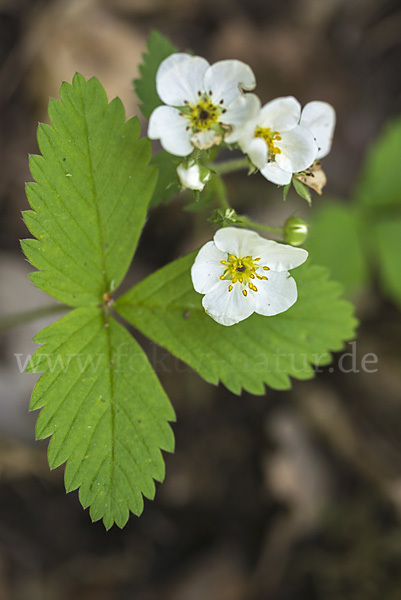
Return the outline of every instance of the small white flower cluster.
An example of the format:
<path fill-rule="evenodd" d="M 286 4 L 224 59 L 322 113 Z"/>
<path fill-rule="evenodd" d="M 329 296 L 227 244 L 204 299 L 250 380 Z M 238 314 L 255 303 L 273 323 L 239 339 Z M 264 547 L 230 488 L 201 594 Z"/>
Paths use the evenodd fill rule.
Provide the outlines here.
<path fill-rule="evenodd" d="M 183 53 L 174 53 L 161 63 L 156 76 L 156 86 L 159 97 L 165 104 L 156 108 L 150 116 L 148 135 L 150 139 L 159 139 L 163 148 L 171 154 L 184 157 L 189 156 L 196 149 L 205 150 L 222 143 L 235 144 L 245 153 L 265 178 L 278 185 L 289 184 L 293 175 L 309 168 L 315 161 L 327 155 L 330 151 L 335 124 L 335 111 L 329 103 L 317 101 L 309 102 L 302 111 L 299 102 L 292 96 L 275 99 L 262 106 L 258 97 L 252 93 L 246 93 L 255 88 L 256 82 L 254 74 L 249 66 L 239 60 L 223 60 L 211 65 L 204 58 Z M 207 179 L 202 175 L 196 162 L 192 160 L 179 166 L 178 173 L 183 186 L 196 190 L 202 190 Z"/>

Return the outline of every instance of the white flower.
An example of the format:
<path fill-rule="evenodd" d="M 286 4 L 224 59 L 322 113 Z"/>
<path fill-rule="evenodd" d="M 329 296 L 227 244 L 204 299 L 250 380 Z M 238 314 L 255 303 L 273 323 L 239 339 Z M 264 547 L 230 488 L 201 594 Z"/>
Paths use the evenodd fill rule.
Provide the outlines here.
<path fill-rule="evenodd" d="M 186 168 L 182 162 L 177 168 L 177 173 L 183 188 L 188 188 L 194 190 L 202 191 L 204 187 L 206 182 L 210 179 L 211 175 L 210 171 L 205 168 L 205 173 L 202 177 L 199 165 L 192 161 Z"/>
<path fill-rule="evenodd" d="M 156 108 L 150 116 L 148 134 L 150 139 L 159 139 L 164 149 L 172 154 L 179 156 L 187 156 L 196 148 L 206 149 L 221 142 L 226 131 L 230 132 L 236 141 L 234 130 L 249 117 L 250 105 L 255 102 L 253 95 L 244 95 L 242 91 L 253 89 L 256 84 L 254 74 L 249 66 L 239 60 L 223 60 L 211 65 L 204 58 L 183 53 L 175 53 L 166 58 L 161 64 L 156 74 L 156 86 L 159 97 L 166 104 Z"/>
<path fill-rule="evenodd" d="M 197 292 L 205 294 L 202 303 L 207 314 L 220 324 L 230 326 L 245 319 L 255 312 L 269 317 L 285 311 L 293 305 L 297 298 L 297 286 L 287 270 L 300 266 L 306 259 L 308 255 L 307 251 L 263 238 L 253 231 L 228 227 L 217 231 L 213 240 L 205 244 L 199 252 L 192 267 L 191 274 L 194 287 Z"/>
<path fill-rule="evenodd" d="M 300 124 L 310 130 L 313 135 L 318 148 L 316 159 L 320 159 L 325 157 L 330 152 L 336 120 L 336 114 L 334 109 L 329 103 L 318 101 L 312 101 L 305 105 L 302 111 Z"/>
<path fill-rule="evenodd" d="M 279 185 L 285 185 L 291 182 L 292 174 L 308 168 L 314 161 L 317 156 L 318 149 L 312 132 L 300 122 L 301 114 L 301 107 L 298 101 L 293 97 L 283 97 L 271 101 L 258 110 L 257 114 L 241 127 L 241 131 L 237 131 L 237 137 L 240 147 L 249 157 L 252 162 L 260 171 L 265 178 Z M 230 136 L 227 136 L 226 141 L 231 142 Z"/>

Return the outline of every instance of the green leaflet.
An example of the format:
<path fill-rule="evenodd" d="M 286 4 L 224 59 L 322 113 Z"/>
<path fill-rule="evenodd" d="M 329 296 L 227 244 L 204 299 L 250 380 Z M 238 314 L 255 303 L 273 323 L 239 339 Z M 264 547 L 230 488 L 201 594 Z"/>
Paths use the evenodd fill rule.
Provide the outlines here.
<path fill-rule="evenodd" d="M 362 228 L 358 211 L 346 204 L 339 202 L 331 202 L 327 201 L 317 209 L 310 231 L 310 236 L 305 245 L 310 254 L 310 259 L 327 266 L 331 277 L 342 284 L 347 293 L 358 291 L 366 284 L 368 277 L 368 263 L 364 254 Z"/>
<path fill-rule="evenodd" d="M 174 156 L 163 150 L 153 156 L 150 163 L 158 168 L 158 177 L 150 203 L 150 207 L 153 207 L 163 203 L 167 203 L 171 198 L 172 196 L 180 191 L 180 187 L 176 170 L 178 165 L 181 162 L 181 158 Z"/>
<path fill-rule="evenodd" d="M 125 115 L 121 101 L 116 98 L 109 104 L 103 88 L 97 79 L 84 80 L 83 75 L 75 74 L 72 85 L 64 83 L 61 88 L 61 101 L 50 99 L 49 112 L 52 126 L 41 124 L 38 129 L 38 141 L 42 156 L 31 156 L 30 165 L 32 174 L 37 183 L 27 183 L 27 196 L 33 211 L 24 212 L 24 219 L 30 231 L 37 239 L 23 240 L 22 246 L 27 258 L 40 271 L 32 274 L 31 278 L 38 287 L 66 304 L 79 306 L 101 302 L 104 294 L 117 288 L 125 275 L 133 256 L 146 216 L 146 211 L 156 179 L 156 170 L 148 166 L 151 149 L 148 139 L 139 140 L 140 126 L 136 117 L 124 123 Z"/>
<path fill-rule="evenodd" d="M 161 482 L 164 477 L 164 463 L 160 450 L 174 451 L 174 438 L 168 422 L 175 419 L 173 409 L 144 353 L 129 333 L 111 317 L 105 327 L 103 310 L 95 307 L 76 308 L 58 321 L 40 332 L 33 340 L 43 345 L 33 355 L 27 370 L 31 372 L 45 371 L 35 386 L 30 407 L 33 411 L 42 407 L 37 424 L 37 439 L 52 436 L 49 446 L 49 464 L 52 469 L 67 461 L 64 481 L 68 492 L 79 487 L 80 501 L 85 508 L 89 506 L 92 520 L 102 519 L 107 530 L 115 523 L 123 528 L 131 511 L 139 516 L 143 508 L 143 496 L 153 499 L 155 492 L 154 479 Z"/>
<path fill-rule="evenodd" d="M 372 144 L 366 158 L 359 182 L 354 193 L 356 200 L 365 207 L 384 213 L 384 210 L 394 208 L 399 210 L 401 202 L 400 198 L 401 180 L 400 158 L 401 152 L 401 117 L 388 123 L 377 140 Z"/>
<path fill-rule="evenodd" d="M 378 256 L 381 268 L 379 274 L 383 289 L 393 301 L 401 308 L 401 280 L 399 272 L 399 265 L 401 253 L 401 217 L 394 219 L 384 219 L 377 223 L 376 228 L 377 244 Z"/>
<path fill-rule="evenodd" d="M 359 211 L 360 220 L 364 223 L 364 232 L 365 245 L 369 261 L 375 268 L 383 290 L 400 308 L 401 304 L 401 284 L 399 274 L 399 261 L 401 250 L 401 171 L 399 162 L 401 153 L 401 117 L 388 123 L 378 140 L 371 147 L 359 182 L 355 191 L 356 205 Z"/>
<path fill-rule="evenodd" d="M 353 309 L 351 304 L 339 298 L 341 290 L 339 285 L 327 279 L 327 273 L 322 267 L 306 266 L 296 269 L 299 298 L 295 305 L 284 313 L 273 317 L 265 317 L 253 314 L 249 319 L 231 327 L 225 327 L 218 324 L 205 314 L 201 304 L 201 296 L 194 291 L 189 273 L 196 254 L 195 252 L 168 265 L 147 278 L 117 300 L 116 311 L 146 335 L 188 364 L 209 382 L 216 384 L 221 380 L 228 389 L 237 394 L 243 389 L 254 394 L 263 394 L 265 390 L 264 383 L 276 389 L 286 389 L 290 387 L 290 376 L 305 380 L 313 376 L 312 364 L 322 365 L 330 362 L 330 351 L 340 350 L 344 341 L 353 338 L 356 322 L 352 315 Z"/>
<path fill-rule="evenodd" d="M 153 30 L 147 45 L 148 52 L 143 55 L 143 64 L 139 65 L 140 78 L 134 80 L 134 89 L 139 99 L 142 103 L 140 107 L 142 113 L 145 118 L 149 118 L 154 109 L 162 103 L 156 91 L 156 74 L 161 62 L 166 58 L 177 51 L 176 47 L 169 40 L 156 30 Z"/>

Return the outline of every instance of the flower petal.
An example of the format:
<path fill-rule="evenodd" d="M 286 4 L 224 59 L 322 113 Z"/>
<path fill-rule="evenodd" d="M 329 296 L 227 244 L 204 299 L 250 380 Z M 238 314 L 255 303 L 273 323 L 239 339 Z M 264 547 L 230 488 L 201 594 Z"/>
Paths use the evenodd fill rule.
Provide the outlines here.
<path fill-rule="evenodd" d="M 191 276 L 195 291 L 204 294 L 209 292 L 219 285 L 223 281 L 219 278 L 224 272 L 224 268 L 220 261 L 226 258 L 226 253 L 222 252 L 218 249 L 213 241 L 209 241 L 201 248 L 196 258 L 191 270 Z"/>
<path fill-rule="evenodd" d="M 253 134 L 257 123 L 255 120 L 258 116 L 260 111 L 260 99 L 254 94 L 249 93 L 249 94 L 239 96 L 227 107 L 226 112 L 220 119 L 221 122 L 233 126 L 233 131 L 225 136 L 225 142 L 232 143 L 238 141 L 240 138 L 245 137 L 253 138 Z"/>
<path fill-rule="evenodd" d="M 263 243 L 256 249 L 261 260 L 257 262 L 262 266 L 268 266 L 272 271 L 279 272 L 287 271 L 297 267 L 304 263 L 308 257 L 308 252 L 304 249 L 285 244 L 280 243 L 269 240 L 263 240 Z M 269 271 L 266 275 L 270 276 Z"/>
<path fill-rule="evenodd" d="M 252 90 L 256 85 L 256 81 L 255 76 L 251 68 L 246 64 L 238 60 L 223 60 L 215 63 L 206 70 L 204 77 L 204 89 L 206 92 L 213 91 L 213 100 L 217 103 L 223 100 L 226 108 L 244 90 Z"/>
<path fill-rule="evenodd" d="M 301 114 L 301 107 L 298 101 L 292 96 L 281 97 L 271 101 L 262 107 L 259 120 L 258 125 L 262 127 L 267 127 L 279 133 L 293 129 L 299 122 Z"/>
<path fill-rule="evenodd" d="M 231 292 L 227 291 L 231 281 L 220 281 L 219 285 L 204 296 L 202 303 L 207 314 L 219 323 L 226 326 L 230 326 L 247 318 L 255 311 L 255 296 L 258 294 L 248 291 L 246 298 L 242 292 L 242 286 L 238 283 L 234 284 Z"/>
<path fill-rule="evenodd" d="M 214 242 L 219 250 L 225 253 L 232 254 L 238 257 L 244 257 L 249 255 L 256 256 L 253 252 L 254 247 L 259 245 L 264 239 L 255 232 L 247 229 L 240 229 L 233 227 L 226 227 L 218 230 L 214 236 Z"/>
<path fill-rule="evenodd" d="M 254 165 L 260 170 L 264 169 L 267 163 L 268 159 L 268 148 L 266 143 L 263 138 L 253 138 L 250 142 L 243 145 L 240 144 L 243 151 L 247 154 Z"/>
<path fill-rule="evenodd" d="M 292 172 L 285 171 L 279 167 L 276 162 L 270 162 L 265 165 L 260 171 L 263 176 L 270 181 L 278 185 L 285 185 L 291 182 L 292 176 Z"/>
<path fill-rule="evenodd" d="M 305 105 L 305 106 L 302 112 L 300 123 L 311 131 L 318 147 L 317 159 L 323 158 L 330 152 L 332 141 L 336 120 L 336 114 L 334 108 L 326 102 L 314 101 Z"/>
<path fill-rule="evenodd" d="M 271 272 L 268 276 L 268 281 L 264 281 L 262 285 L 258 285 L 258 292 L 253 295 L 256 297 L 256 304 L 255 311 L 260 314 L 266 316 L 272 316 L 283 312 L 287 310 L 297 301 L 297 287 L 295 281 L 288 272 Z"/>
<path fill-rule="evenodd" d="M 188 125 L 188 121 L 185 116 L 181 116 L 178 110 L 169 106 L 160 106 L 155 109 L 150 116 L 148 130 L 148 137 L 151 139 L 160 139 L 161 144 L 164 149 L 172 154 L 179 156 L 186 156 L 194 150 L 190 140 L 191 131 L 186 129 Z"/>
<path fill-rule="evenodd" d="M 174 106 L 182 106 L 186 100 L 191 104 L 196 104 L 198 100 L 198 91 L 204 92 L 203 83 L 204 75 L 209 66 L 208 61 L 202 57 L 194 56 L 184 53 L 175 53 L 168 57 L 161 63 L 156 75 L 156 87 L 158 95 L 164 103 Z"/>
<path fill-rule="evenodd" d="M 315 160 L 317 152 L 317 145 L 311 132 L 303 126 L 297 126 L 290 131 L 281 133 L 281 140 L 275 142 L 276 146 L 280 148 L 281 153 L 275 155 L 275 159 L 279 167 L 286 171 L 294 173 L 301 171 L 309 167 Z"/>

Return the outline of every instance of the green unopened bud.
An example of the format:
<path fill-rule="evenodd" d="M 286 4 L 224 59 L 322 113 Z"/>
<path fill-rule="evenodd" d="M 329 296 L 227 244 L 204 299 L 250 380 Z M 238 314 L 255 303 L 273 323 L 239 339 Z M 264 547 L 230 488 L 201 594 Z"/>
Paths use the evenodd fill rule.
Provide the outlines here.
<path fill-rule="evenodd" d="M 286 222 L 283 229 L 283 233 L 284 241 L 289 244 L 294 246 L 298 246 L 304 243 L 308 235 L 308 224 L 303 220 L 299 218 L 295 217 L 290 217 Z"/>

